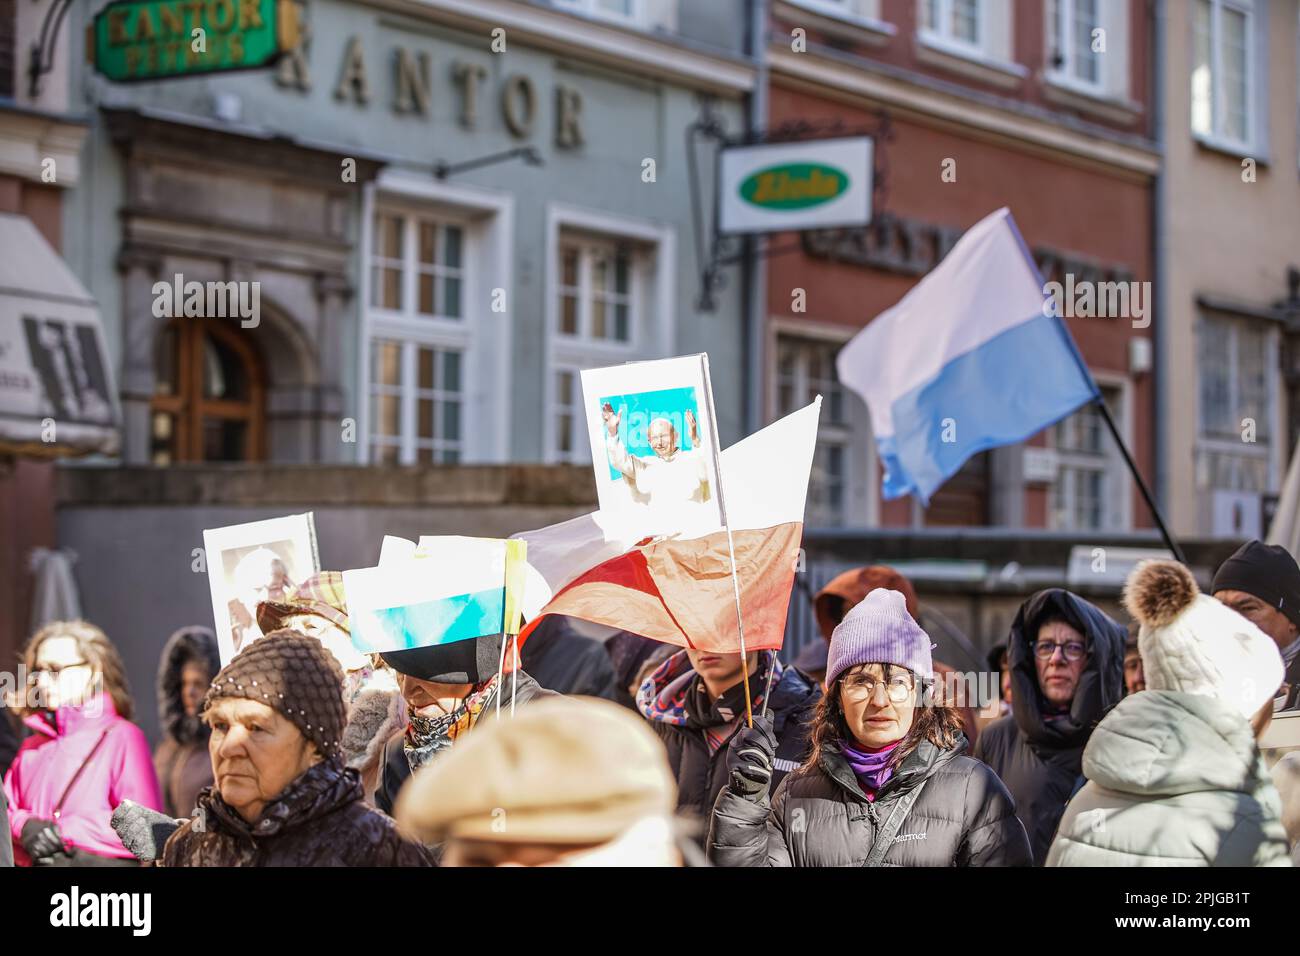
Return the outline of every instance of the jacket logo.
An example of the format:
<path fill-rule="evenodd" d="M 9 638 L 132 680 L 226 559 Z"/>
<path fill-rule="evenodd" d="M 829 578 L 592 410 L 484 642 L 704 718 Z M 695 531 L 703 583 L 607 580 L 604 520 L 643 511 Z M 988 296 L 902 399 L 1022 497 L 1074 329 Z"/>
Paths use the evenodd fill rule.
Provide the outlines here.
<path fill-rule="evenodd" d="M 916 841 L 925 840 L 928 833 L 922 832 L 920 833 L 900 834 L 895 837 L 895 842 Z"/>

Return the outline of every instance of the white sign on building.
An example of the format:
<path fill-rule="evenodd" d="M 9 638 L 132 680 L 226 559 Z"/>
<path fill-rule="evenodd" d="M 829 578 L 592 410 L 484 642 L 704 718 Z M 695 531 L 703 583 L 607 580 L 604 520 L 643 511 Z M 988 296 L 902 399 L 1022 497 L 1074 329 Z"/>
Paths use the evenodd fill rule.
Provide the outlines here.
<path fill-rule="evenodd" d="M 721 150 L 718 169 L 719 230 L 723 233 L 748 233 L 866 225 L 870 221 L 873 174 L 873 141 L 868 136 L 731 147 Z"/>

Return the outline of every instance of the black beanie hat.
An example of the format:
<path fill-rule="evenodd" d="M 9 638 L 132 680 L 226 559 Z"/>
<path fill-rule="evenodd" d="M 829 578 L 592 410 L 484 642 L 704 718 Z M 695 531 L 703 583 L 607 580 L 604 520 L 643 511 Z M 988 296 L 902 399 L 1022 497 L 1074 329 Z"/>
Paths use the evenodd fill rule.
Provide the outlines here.
<path fill-rule="evenodd" d="M 1214 576 L 1211 591 L 1237 590 L 1253 595 L 1279 611 L 1300 629 L 1300 568 L 1295 560 L 1283 547 L 1266 545 L 1257 539 L 1243 545 L 1223 563 Z"/>
<path fill-rule="evenodd" d="M 285 716 L 316 746 L 319 753 L 326 758 L 338 757 L 346 717 L 342 686 L 343 675 L 334 657 L 318 639 L 287 629 L 273 632 L 245 647 L 215 678 L 204 700 L 204 713 L 218 700 L 227 697 L 240 697 L 264 703 Z"/>
<path fill-rule="evenodd" d="M 479 684 L 498 673 L 503 635 L 497 634 L 446 644 L 383 652 L 379 655 L 391 668 L 401 674 L 421 680 L 447 684 Z"/>

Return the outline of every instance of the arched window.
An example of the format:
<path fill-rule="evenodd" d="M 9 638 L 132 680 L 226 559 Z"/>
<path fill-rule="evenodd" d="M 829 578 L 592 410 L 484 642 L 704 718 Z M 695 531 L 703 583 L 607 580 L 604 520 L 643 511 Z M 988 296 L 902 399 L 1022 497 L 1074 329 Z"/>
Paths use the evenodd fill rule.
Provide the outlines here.
<path fill-rule="evenodd" d="M 172 319 L 158 338 L 155 355 L 155 394 L 151 404 L 151 462 L 157 466 L 179 462 L 222 461 L 256 461 L 264 458 L 265 386 L 261 362 L 253 344 L 226 320 L 195 318 Z"/>

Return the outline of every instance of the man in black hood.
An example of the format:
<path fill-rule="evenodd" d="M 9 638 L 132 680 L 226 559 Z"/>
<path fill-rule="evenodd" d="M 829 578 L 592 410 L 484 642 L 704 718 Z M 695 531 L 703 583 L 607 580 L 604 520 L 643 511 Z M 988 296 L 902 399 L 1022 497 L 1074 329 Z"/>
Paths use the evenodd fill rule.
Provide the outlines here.
<path fill-rule="evenodd" d="M 1035 864 L 1043 865 L 1064 808 L 1080 782 L 1082 753 L 1094 727 L 1124 695 L 1123 664 L 1126 630 L 1095 606 L 1064 589 L 1048 589 L 1034 594 L 1021 606 L 1011 628 L 1007 651 L 1012 683 L 1012 713 L 990 724 L 978 738 L 975 754 L 996 772 L 1013 796 L 1019 817 L 1029 836 Z"/>
<path fill-rule="evenodd" d="M 452 746 L 459 735 L 471 731 L 480 719 L 492 721 L 497 713 L 542 697 L 558 695 L 544 688 L 520 668 L 509 667 L 514 655 L 513 638 L 507 648 L 505 672 L 500 674 L 502 635 L 493 635 L 446 644 L 383 653 L 379 656 L 398 674 L 398 684 L 407 705 L 408 725 L 385 743 L 380 782 L 375 794 L 375 805 L 391 816 L 398 792 L 412 773 Z"/>

